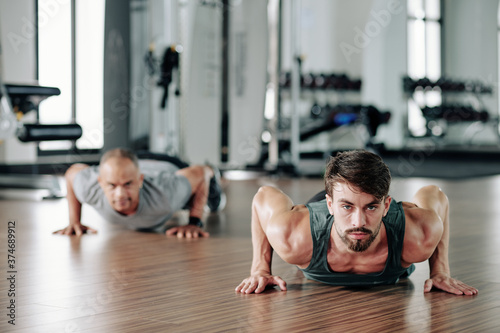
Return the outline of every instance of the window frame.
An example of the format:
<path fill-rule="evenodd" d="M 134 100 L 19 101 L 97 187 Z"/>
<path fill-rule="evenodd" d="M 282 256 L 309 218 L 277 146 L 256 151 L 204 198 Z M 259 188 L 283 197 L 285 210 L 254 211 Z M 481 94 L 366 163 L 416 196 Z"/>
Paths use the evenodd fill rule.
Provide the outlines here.
<path fill-rule="evenodd" d="M 77 9 L 76 0 L 71 0 L 69 1 L 71 16 L 70 20 L 71 38 L 70 46 L 71 60 L 71 106 L 70 123 L 77 123 L 78 114 L 77 93 L 77 39 Z M 102 135 L 102 143 L 100 147 L 82 148 L 78 147 L 77 141 L 72 141 L 69 146 L 69 148 L 41 148 L 39 143 L 36 144 L 37 154 L 39 156 L 70 155 L 98 155 L 101 153 L 104 146 L 104 132 Z M 39 81 L 40 77 L 40 55 L 39 26 L 40 0 L 35 0 L 35 26 L 36 32 L 35 36 L 36 74 L 36 80 Z M 104 109 L 102 108 L 101 118 L 104 119 Z M 39 112 L 37 112 L 37 121 L 40 121 Z M 102 48 L 104 56 L 104 42 Z M 103 29 L 103 40 L 104 41 L 104 31 Z M 85 127 L 83 131 L 85 136 Z M 104 63 L 104 57 L 102 57 L 103 61 Z M 103 0 L 105 5 L 105 0 Z"/>

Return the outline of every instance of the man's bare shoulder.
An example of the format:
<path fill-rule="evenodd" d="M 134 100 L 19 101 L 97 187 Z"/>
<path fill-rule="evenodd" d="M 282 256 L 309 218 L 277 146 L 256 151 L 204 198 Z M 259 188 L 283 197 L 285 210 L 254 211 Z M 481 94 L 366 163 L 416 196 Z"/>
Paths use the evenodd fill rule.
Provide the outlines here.
<path fill-rule="evenodd" d="M 309 212 L 308 208 L 304 205 L 294 205 L 288 210 L 274 215 L 270 222 L 275 228 L 279 228 L 281 233 L 287 234 L 289 233 L 293 233 L 300 230 L 309 228 Z"/>
<path fill-rule="evenodd" d="M 425 261 L 432 255 L 442 235 L 443 229 L 443 225 L 437 213 L 433 210 L 419 207 L 416 204 L 408 202 L 404 202 L 402 203 L 405 214 L 406 225 L 402 257 L 402 260 L 408 264 Z"/>
<path fill-rule="evenodd" d="M 312 255 L 312 241 L 309 218 L 309 209 L 304 205 L 295 205 L 289 210 L 273 216 L 267 227 L 267 235 L 275 251 L 279 254 L 282 259 L 291 264 L 302 265 L 309 262 Z"/>

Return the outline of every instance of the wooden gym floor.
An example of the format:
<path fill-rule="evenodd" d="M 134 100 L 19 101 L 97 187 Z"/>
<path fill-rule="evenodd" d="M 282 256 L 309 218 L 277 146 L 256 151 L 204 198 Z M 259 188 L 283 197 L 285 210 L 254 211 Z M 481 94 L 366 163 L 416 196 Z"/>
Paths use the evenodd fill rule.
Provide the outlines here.
<path fill-rule="evenodd" d="M 394 179 L 391 194 L 398 200 L 409 200 L 420 186 L 437 183 L 448 195 L 451 202 L 451 234 L 450 259 L 453 276 L 479 289 L 478 296 L 456 296 L 440 292 L 423 293 L 423 285 L 428 273 L 426 263 L 418 264 L 416 272 L 409 278 L 394 286 L 355 289 L 329 286 L 308 280 L 293 266 L 284 263 L 275 255 L 274 272 L 288 282 L 288 292 L 270 290 L 263 294 L 240 295 L 233 290 L 248 275 L 251 261 L 250 206 L 252 197 L 260 185 L 271 184 L 279 186 L 297 202 L 304 202 L 323 187 L 321 179 L 275 179 L 271 178 L 226 181 L 225 188 L 228 198 L 226 209 L 217 215 L 208 215 L 208 229 L 212 235 L 209 239 L 180 240 L 159 234 L 129 231 L 106 223 L 89 207 L 84 208 L 84 223 L 98 229 L 100 233 L 79 238 L 55 235 L 51 232 L 68 224 L 66 199 L 39 200 L 39 191 L 0 190 L 0 309 L 0 332 L 297 332 L 499 332 L 500 325 L 500 176 L 456 181 L 419 178 Z M 15 221 L 15 243 L 14 262 L 8 262 L 8 245 L 9 221 Z M 15 315 L 15 327 L 8 322 Z M 13 300 L 16 308 L 8 308 Z"/>

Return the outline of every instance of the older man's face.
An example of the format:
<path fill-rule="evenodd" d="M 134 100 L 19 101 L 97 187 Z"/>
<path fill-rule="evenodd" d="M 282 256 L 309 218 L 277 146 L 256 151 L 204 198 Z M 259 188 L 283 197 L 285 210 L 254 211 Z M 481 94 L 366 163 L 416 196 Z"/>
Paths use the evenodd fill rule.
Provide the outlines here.
<path fill-rule="evenodd" d="M 100 165 L 99 183 L 104 192 L 107 199 L 113 209 L 122 214 L 127 215 L 135 213 L 137 209 L 139 201 L 139 193 L 142 186 L 144 176 L 140 172 L 133 162 L 126 158 L 114 157 L 109 159 L 102 165 Z"/>

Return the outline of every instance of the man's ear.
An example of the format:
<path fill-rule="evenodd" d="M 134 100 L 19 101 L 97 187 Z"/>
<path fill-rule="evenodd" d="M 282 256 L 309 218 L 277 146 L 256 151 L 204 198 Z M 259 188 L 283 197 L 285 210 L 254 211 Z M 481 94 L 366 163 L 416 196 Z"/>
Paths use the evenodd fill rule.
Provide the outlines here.
<path fill-rule="evenodd" d="M 145 175 L 141 173 L 140 176 L 140 186 L 138 187 L 142 188 L 143 186 L 144 176 Z"/>
<path fill-rule="evenodd" d="M 392 197 L 389 195 L 385 198 L 384 203 L 384 212 L 383 216 L 385 217 L 389 209 L 390 205 L 392 201 Z"/>
<path fill-rule="evenodd" d="M 328 209 L 331 215 L 335 215 L 333 213 L 333 198 L 328 194 L 325 195 Z"/>

